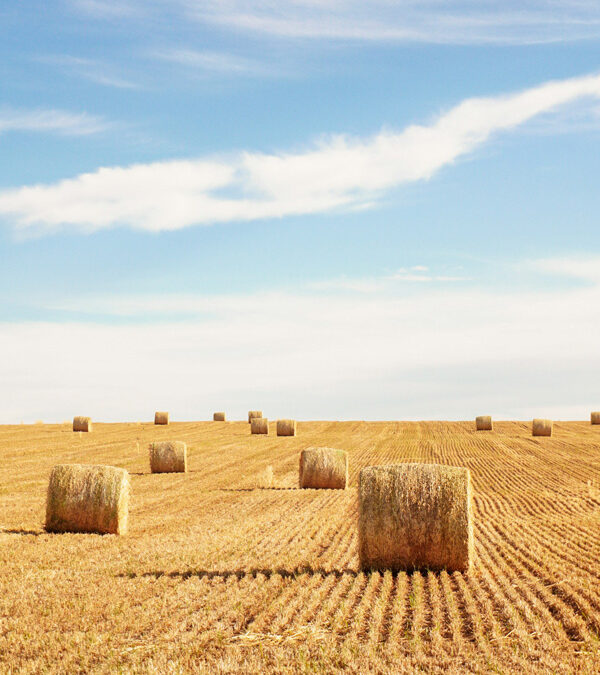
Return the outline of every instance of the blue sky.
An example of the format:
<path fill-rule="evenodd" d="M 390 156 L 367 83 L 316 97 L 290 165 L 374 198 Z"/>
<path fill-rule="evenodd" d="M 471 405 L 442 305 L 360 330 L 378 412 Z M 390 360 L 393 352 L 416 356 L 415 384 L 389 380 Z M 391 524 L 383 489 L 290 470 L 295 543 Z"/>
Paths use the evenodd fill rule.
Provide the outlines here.
<path fill-rule="evenodd" d="M 348 1 L 245 2 L 61 0 L 57 2 L 2 3 L 0 16 L 0 345 L 3 355 L 0 422 L 67 419 L 81 413 L 99 420 L 150 419 L 155 409 L 169 409 L 174 419 L 201 419 L 222 408 L 235 418 L 256 407 L 273 417 L 345 419 L 468 419 L 480 414 L 526 419 L 538 415 L 581 420 L 600 405 L 596 336 L 600 327 L 600 195 L 600 10 L 594 2 L 360 2 Z"/>

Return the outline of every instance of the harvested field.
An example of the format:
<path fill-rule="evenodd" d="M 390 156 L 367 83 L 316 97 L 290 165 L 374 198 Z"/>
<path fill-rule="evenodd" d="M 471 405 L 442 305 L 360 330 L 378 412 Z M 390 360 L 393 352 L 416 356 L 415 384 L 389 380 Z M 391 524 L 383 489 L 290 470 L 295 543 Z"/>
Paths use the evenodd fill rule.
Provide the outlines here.
<path fill-rule="evenodd" d="M 0 671 L 176 672 L 182 669 L 235 672 L 348 670 L 354 672 L 597 672 L 600 667 L 600 429 L 586 422 L 554 423 L 553 437 L 531 437 L 531 422 L 494 422 L 494 433 L 478 434 L 472 420 L 461 423 L 298 422 L 298 437 L 250 436 L 247 423 L 172 423 L 167 427 L 144 424 L 95 424 L 93 434 L 72 434 L 71 425 L 0 426 Z M 358 568 L 357 479 L 362 466 L 422 461 L 470 468 L 472 480 L 475 552 L 471 574 L 363 572 Z M 106 464 L 129 470 L 131 489 L 128 535 L 48 534 L 43 531 L 46 491 L 51 468 L 58 463 Z M 297 490 L 299 451 L 310 446 L 331 446 L 349 451 L 349 487 L 345 490 Z M 188 443 L 188 474 L 149 474 L 147 444 L 172 438 Z M 273 466 L 273 488 L 258 488 L 267 465 Z"/>

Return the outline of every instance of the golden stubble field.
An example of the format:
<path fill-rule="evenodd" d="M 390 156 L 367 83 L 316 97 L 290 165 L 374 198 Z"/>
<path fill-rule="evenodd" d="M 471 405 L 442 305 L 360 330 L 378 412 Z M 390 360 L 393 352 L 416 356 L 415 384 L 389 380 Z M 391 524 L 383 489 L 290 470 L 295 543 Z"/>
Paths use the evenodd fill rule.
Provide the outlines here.
<path fill-rule="evenodd" d="M 553 438 L 531 438 L 530 423 L 496 423 L 494 432 L 475 432 L 474 423 L 424 422 L 299 422 L 297 438 L 250 436 L 248 423 L 197 422 L 157 427 L 152 424 L 95 424 L 92 434 L 73 433 L 70 425 L 0 426 L 0 672 L 41 672 L 178 672 L 183 670 L 243 672 L 280 671 L 328 672 L 345 669 L 357 672 L 599 672 L 600 663 L 600 428 L 583 422 L 556 423 Z M 411 574 L 363 573 L 357 567 L 357 478 L 361 466 L 407 461 L 431 462 L 470 467 L 474 486 L 475 559 L 470 575 L 421 572 Z M 46 534 L 43 528 L 48 477 L 53 464 L 64 462 L 111 464 L 130 470 L 132 486 L 128 535 Z M 350 487 L 346 490 L 297 490 L 299 450 L 312 445 L 345 448 L 350 454 Z M 190 467 L 188 474 L 149 474 L 148 442 L 167 439 L 187 441 Z M 268 464 L 274 469 L 274 488 L 256 489 Z"/>

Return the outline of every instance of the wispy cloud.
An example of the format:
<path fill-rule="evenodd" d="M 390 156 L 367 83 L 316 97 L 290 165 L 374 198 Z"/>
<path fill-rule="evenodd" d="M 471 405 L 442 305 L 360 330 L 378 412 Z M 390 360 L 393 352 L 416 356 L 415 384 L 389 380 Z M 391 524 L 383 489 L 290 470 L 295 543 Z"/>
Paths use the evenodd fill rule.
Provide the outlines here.
<path fill-rule="evenodd" d="M 86 135 L 98 133 L 106 130 L 111 125 L 102 118 L 82 113 L 72 113 L 64 111 L 48 109 L 30 110 L 16 110 L 0 108 L 0 134 L 13 131 L 24 132 L 50 132 L 68 135 Z"/>
<path fill-rule="evenodd" d="M 336 290 L 354 292 L 373 293 L 385 290 L 393 290 L 397 284 L 417 284 L 450 283 L 468 281 L 467 277 L 461 276 L 433 274 L 426 266 L 414 266 L 407 268 L 400 268 L 393 273 L 377 276 L 357 278 L 351 278 L 343 277 L 313 282 L 309 284 L 309 288 L 323 290 Z"/>
<path fill-rule="evenodd" d="M 354 209 L 373 204 L 387 191 L 401 185 L 430 178 L 442 168 L 473 152 L 498 132 L 512 130 L 539 116 L 581 99 L 600 99 L 600 74 L 549 82 L 515 94 L 465 100 L 427 125 L 412 125 L 399 132 L 385 130 L 370 138 L 335 137 L 323 140 L 305 152 L 271 154 L 243 152 L 229 158 L 209 157 L 185 161 L 167 161 L 123 167 L 105 168 L 54 184 L 30 186 L 0 192 L 0 215 L 9 216 L 19 232 L 49 232 L 68 225 L 86 232 L 122 225 L 149 231 L 174 230 L 196 224 L 204 225 Z"/>
<path fill-rule="evenodd" d="M 246 0 L 223 0 L 216 2 L 205 0 L 183 0 L 190 14 L 204 21 L 240 31 L 269 35 L 281 38 L 405 42 L 451 44 L 523 44 L 570 41 L 599 37 L 600 33 L 600 7 L 597 3 L 568 0 L 553 3 L 546 0 L 462 0 L 458 2 L 440 2 L 436 0 L 403 0 L 397 3 L 386 0 L 372 0 L 368 3 L 357 0 L 282 0 L 278 2 Z"/>
<path fill-rule="evenodd" d="M 209 51 L 201 51 L 190 49 L 165 49 L 152 52 L 151 56 L 158 59 L 176 64 L 206 74 L 228 75 L 261 76 L 273 75 L 275 71 L 274 67 L 270 67 L 258 61 L 237 56 L 229 53 Z"/>
<path fill-rule="evenodd" d="M 37 61 L 48 64 L 57 66 L 70 75 L 91 81 L 104 86 L 122 89 L 136 89 L 140 86 L 131 80 L 114 73 L 114 67 L 98 60 L 67 55 L 46 55 L 48 56 L 37 57 Z"/>
<path fill-rule="evenodd" d="M 25 409 L 33 416 L 62 418 L 79 405 L 101 418 L 135 418 L 155 409 L 156 396 L 181 419 L 195 419 L 211 410 L 216 400 L 248 410 L 248 400 L 264 402 L 275 416 L 381 418 L 471 417 L 483 410 L 514 417 L 530 416 L 535 402 L 538 416 L 552 409 L 554 414 L 584 417 L 598 402 L 597 376 L 600 360 L 597 344 L 600 317 L 589 308 L 600 305 L 600 280 L 588 286 L 534 290 L 523 288 L 496 290 L 453 284 L 442 287 L 420 283 L 412 293 L 400 284 L 393 293 L 340 293 L 302 289 L 229 295 L 178 294 L 82 296 L 50 304 L 72 313 L 69 322 L 1 324 L 0 350 L 4 358 L 0 421 L 20 420 Z M 553 268 L 560 269 L 564 263 L 557 259 Z M 114 316 L 122 317 L 117 326 L 111 322 Z M 85 363 L 85 377 L 81 377 L 81 363 Z"/>

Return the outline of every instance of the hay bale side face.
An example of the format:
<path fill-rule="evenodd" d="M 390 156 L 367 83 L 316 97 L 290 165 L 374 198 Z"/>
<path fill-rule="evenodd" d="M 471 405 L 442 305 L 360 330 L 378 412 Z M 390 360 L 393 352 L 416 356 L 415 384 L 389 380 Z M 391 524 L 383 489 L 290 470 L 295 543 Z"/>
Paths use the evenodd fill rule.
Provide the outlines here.
<path fill-rule="evenodd" d="M 592 412 L 591 415 L 591 423 L 592 425 L 596 425 L 600 424 L 600 412 Z"/>
<path fill-rule="evenodd" d="M 213 421 L 218 421 L 222 422 L 226 421 L 226 416 L 225 412 L 215 412 L 213 415 Z"/>
<path fill-rule="evenodd" d="M 156 412 L 155 415 L 154 421 L 155 425 L 168 425 L 169 423 L 169 413 L 167 412 Z"/>
<path fill-rule="evenodd" d="M 493 425 L 491 416 L 477 416 L 476 419 L 476 430 L 493 430 Z"/>
<path fill-rule="evenodd" d="M 251 434 L 268 434 L 269 430 L 269 426 L 268 419 L 260 417 L 261 418 L 252 418 L 251 423 Z"/>
<path fill-rule="evenodd" d="M 116 467 L 73 464 L 55 466 L 51 472 L 47 496 L 45 529 L 50 532 L 77 532 L 125 534 L 127 530 L 130 489 L 129 475 L 127 471 Z"/>
<path fill-rule="evenodd" d="M 532 436 L 544 436 L 548 437 L 552 435 L 553 421 L 546 419 L 534 419 L 532 425 Z"/>
<path fill-rule="evenodd" d="M 361 470 L 359 481 L 359 554 L 361 567 L 365 569 L 389 569 L 395 571 L 422 569 L 457 571 L 468 571 L 472 560 L 473 540 L 470 471 L 465 468 L 408 463 L 399 465 L 367 467 Z"/>
<path fill-rule="evenodd" d="M 300 454 L 299 471 L 299 488 L 345 489 L 348 482 L 348 456 L 346 451 L 333 448 L 321 447 L 312 447 L 304 449 Z"/>
<path fill-rule="evenodd" d="M 248 412 L 248 423 L 251 423 L 252 419 L 257 418 L 262 418 L 262 411 L 256 410 L 252 410 Z"/>
<path fill-rule="evenodd" d="M 77 416 L 73 418 L 73 431 L 79 431 L 88 432 L 92 431 L 92 422 L 90 417 Z"/>
<path fill-rule="evenodd" d="M 296 421 L 287 419 L 277 420 L 277 436 L 296 436 Z"/>
<path fill-rule="evenodd" d="M 177 441 L 163 441 L 150 444 L 149 449 L 150 468 L 152 473 L 162 473 L 183 472 L 187 472 L 187 447 L 185 442 Z"/>

